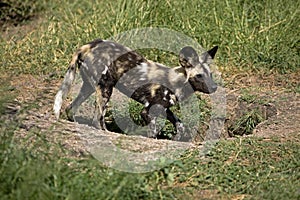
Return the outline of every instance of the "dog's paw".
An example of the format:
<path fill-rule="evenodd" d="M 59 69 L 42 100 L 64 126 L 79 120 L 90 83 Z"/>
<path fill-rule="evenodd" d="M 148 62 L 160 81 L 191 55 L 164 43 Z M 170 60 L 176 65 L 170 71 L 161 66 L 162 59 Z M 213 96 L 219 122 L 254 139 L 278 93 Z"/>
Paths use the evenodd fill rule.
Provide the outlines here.
<path fill-rule="evenodd" d="M 65 111 L 66 117 L 68 120 L 74 122 L 75 120 L 74 115 L 76 114 L 71 110 L 73 109 L 67 108 Z"/>

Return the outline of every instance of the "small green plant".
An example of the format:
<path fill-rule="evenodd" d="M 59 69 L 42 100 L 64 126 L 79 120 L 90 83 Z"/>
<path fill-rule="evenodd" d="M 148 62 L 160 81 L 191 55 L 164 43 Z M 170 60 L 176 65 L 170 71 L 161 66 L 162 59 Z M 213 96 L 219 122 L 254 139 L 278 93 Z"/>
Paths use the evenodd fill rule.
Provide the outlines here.
<path fill-rule="evenodd" d="M 144 125 L 144 121 L 141 116 L 140 114 L 143 108 L 144 108 L 143 105 L 133 100 L 130 100 L 129 103 L 129 109 L 128 111 L 131 118 L 135 124 L 140 125 L 138 126 Z"/>
<path fill-rule="evenodd" d="M 121 133 L 125 133 L 123 132 L 134 134 L 138 136 L 139 132 L 137 132 L 136 127 L 142 127 L 146 125 L 140 114 L 143 108 L 144 108 L 143 105 L 135 101 L 130 99 L 130 100 L 121 105 L 115 102 L 111 102 L 112 104 L 112 108 L 108 110 L 106 116 L 109 120 L 108 126 L 109 130 Z M 123 128 L 118 126 L 121 126 L 117 123 L 122 123 Z"/>
<path fill-rule="evenodd" d="M 241 96 L 240 94 L 239 101 L 242 102 L 246 102 L 248 104 L 255 104 L 264 105 L 271 102 L 271 99 L 270 99 L 266 97 L 261 97 L 257 94 L 253 94 L 253 90 L 252 93 L 250 89 L 242 89 L 241 92 Z"/>
<path fill-rule="evenodd" d="M 238 118 L 236 122 L 228 128 L 228 131 L 231 136 L 238 135 L 247 135 L 252 134 L 252 133 L 254 129 L 258 124 L 264 120 L 264 119 L 260 111 L 256 109 L 247 112 L 239 118 Z"/>
<path fill-rule="evenodd" d="M 252 94 L 248 91 L 247 90 L 243 90 L 241 95 L 239 99 L 240 101 L 244 101 L 249 104 L 253 103 L 257 101 L 258 96 L 254 94 Z"/>
<path fill-rule="evenodd" d="M 1 77 L 0 82 L 0 92 L 2 95 L 0 97 L 0 116 L 6 112 L 6 103 L 12 100 L 16 95 L 16 93 L 15 88 L 9 85 L 9 78 L 7 77 Z"/>

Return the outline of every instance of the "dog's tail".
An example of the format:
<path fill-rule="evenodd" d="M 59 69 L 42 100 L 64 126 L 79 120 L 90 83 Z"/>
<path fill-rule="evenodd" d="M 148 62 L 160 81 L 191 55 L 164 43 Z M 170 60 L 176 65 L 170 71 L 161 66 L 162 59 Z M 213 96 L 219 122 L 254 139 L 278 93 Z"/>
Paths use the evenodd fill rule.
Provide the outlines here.
<path fill-rule="evenodd" d="M 74 81 L 76 73 L 76 69 L 78 67 L 79 69 L 80 65 L 80 60 L 82 59 L 83 55 L 89 52 L 91 47 L 91 45 L 89 44 L 87 44 L 78 49 L 76 53 L 74 54 L 71 62 L 68 69 L 61 86 L 55 97 L 55 99 L 53 107 L 54 113 L 57 119 L 59 119 L 60 111 L 63 101 L 66 97 L 71 89 L 72 84 Z"/>

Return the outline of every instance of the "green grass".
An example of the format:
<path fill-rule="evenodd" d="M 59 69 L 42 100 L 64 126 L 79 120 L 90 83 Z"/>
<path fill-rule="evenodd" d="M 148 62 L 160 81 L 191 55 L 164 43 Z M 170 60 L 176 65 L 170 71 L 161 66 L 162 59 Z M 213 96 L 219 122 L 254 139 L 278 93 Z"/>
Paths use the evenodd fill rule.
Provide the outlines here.
<path fill-rule="evenodd" d="M 2 70 L 10 70 L 16 73 L 48 74 L 65 70 L 72 54 L 76 48 L 96 38 L 108 38 L 120 33 L 136 28 L 151 27 L 162 27 L 178 31 L 197 40 L 203 47 L 208 49 L 214 45 L 220 45 L 220 51 L 217 55 L 217 59 L 221 66 L 245 69 L 270 69 L 284 73 L 297 70 L 299 62 L 299 11 L 300 5 L 299 1 L 292 2 L 288 0 L 247 1 L 189 1 L 185 2 L 179 1 L 89 1 L 38 1 L 36 7 L 46 7 L 46 10 L 39 14 L 44 20 L 40 27 L 21 38 L 15 37 L 9 41 L 2 40 L 1 52 L 2 56 L 1 65 Z M 167 60 L 168 54 L 161 56 L 157 61 Z M 153 58 L 150 52 L 147 56 Z M 179 64 L 174 61 L 174 65 Z"/>
<path fill-rule="evenodd" d="M 188 152 L 179 159 L 163 169 L 148 173 L 136 174 L 121 172 L 102 166 L 100 162 L 88 156 L 73 159 L 66 150 L 59 144 L 50 144 L 41 134 L 33 132 L 29 133 L 39 137 L 30 148 L 21 148 L 14 139 L 15 123 L 5 129 L 1 134 L 0 147 L 0 159 L 1 163 L 0 170 L 0 199 L 133 199 L 174 199 L 194 194 L 201 191 L 207 190 L 216 192 L 214 199 L 218 196 L 223 197 L 234 195 L 249 195 L 249 199 L 297 199 L 299 195 L 300 162 L 299 143 L 291 141 L 285 142 L 274 140 L 266 142 L 255 138 L 239 139 L 232 141 L 221 141 L 204 159 L 200 159 L 198 152 Z"/>
<path fill-rule="evenodd" d="M 29 1 L 5 1 L 13 4 L 8 10 L 1 10 L 0 21 L 4 24 L 8 13 L 20 13 L 18 23 L 31 26 L 27 20 L 39 15 L 42 22 L 33 30 L 12 34 L 9 40 L 2 34 L 0 42 L 0 72 L 14 75 L 26 73 L 37 75 L 63 75 L 75 49 L 87 42 L 99 37 L 104 39 L 134 28 L 153 27 L 167 28 L 178 31 L 195 39 L 207 49 L 217 44 L 221 47 L 217 55 L 218 66 L 237 68 L 244 70 L 271 70 L 283 73 L 299 71 L 299 14 L 300 2 L 285 0 L 250 1 L 245 0 L 209 1 L 131 1 L 85 0 L 53 1 L 40 0 L 33 3 Z M 199 192 L 209 190 L 217 194 L 212 199 L 246 194 L 248 199 L 299 199 L 300 193 L 300 167 L 299 136 L 281 142 L 277 140 L 265 141 L 255 138 L 242 138 L 231 141 L 221 141 L 204 159 L 200 159 L 196 151 L 188 152 L 169 166 L 153 172 L 141 174 L 133 174 L 117 171 L 104 166 L 92 157 L 86 156 L 76 158 L 60 144 L 50 143 L 39 130 L 30 131 L 26 142 L 30 143 L 30 137 L 34 136 L 37 140 L 26 148 L 15 139 L 15 132 L 20 126 L 19 122 L 7 121 L 4 106 L 13 99 L 16 94 L 5 80 L 1 78 L 0 114 L 0 199 L 175 199 L 190 198 L 199 199 Z M 144 50 L 145 56 L 156 61 L 176 66 L 177 58 L 172 54 L 155 50 Z M 255 96 L 244 96 L 245 100 L 255 100 Z M 207 107 L 203 106 L 203 118 L 207 116 Z M 132 118 L 140 120 L 134 112 Z"/>

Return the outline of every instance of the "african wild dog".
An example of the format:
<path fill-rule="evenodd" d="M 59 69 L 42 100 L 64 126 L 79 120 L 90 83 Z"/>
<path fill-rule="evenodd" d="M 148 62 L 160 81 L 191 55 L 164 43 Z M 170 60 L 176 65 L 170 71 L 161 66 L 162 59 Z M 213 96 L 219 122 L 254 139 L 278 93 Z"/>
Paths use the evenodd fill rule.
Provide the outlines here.
<path fill-rule="evenodd" d="M 177 131 L 177 135 L 174 139 L 179 140 L 181 135 L 184 131 L 184 127 L 182 123 L 173 113 L 169 108 L 178 102 L 183 100 L 196 91 L 207 93 L 212 93 L 217 90 L 217 86 L 213 80 L 209 66 L 217 51 L 217 46 L 199 56 L 193 48 L 188 46 L 183 48 L 179 54 L 179 61 L 181 66 L 172 68 L 147 60 L 136 52 L 115 42 L 97 39 L 79 48 L 73 57 L 61 86 L 56 96 L 53 109 L 57 119 L 59 118 L 62 102 L 70 90 L 73 81 L 75 77 L 76 69 L 78 67 L 83 80 L 83 84 L 77 98 L 67 107 L 66 111 L 68 119 L 72 121 L 75 113 L 79 106 L 92 94 L 96 91 L 96 111 L 94 116 L 93 123 L 97 127 L 106 130 L 104 118 L 107 105 L 112 93 L 114 87 L 128 96 L 144 105 L 141 115 L 144 120 L 150 127 L 148 137 L 157 138 L 158 132 L 155 122 L 158 115 L 164 113 L 169 121 L 173 124 Z M 151 112 L 149 111 L 155 107 L 155 111 Z"/>

